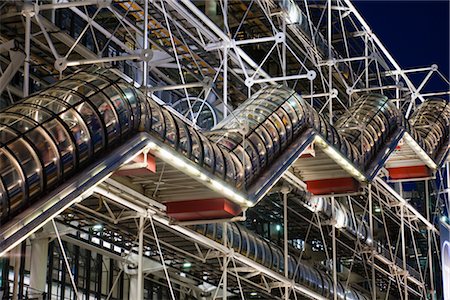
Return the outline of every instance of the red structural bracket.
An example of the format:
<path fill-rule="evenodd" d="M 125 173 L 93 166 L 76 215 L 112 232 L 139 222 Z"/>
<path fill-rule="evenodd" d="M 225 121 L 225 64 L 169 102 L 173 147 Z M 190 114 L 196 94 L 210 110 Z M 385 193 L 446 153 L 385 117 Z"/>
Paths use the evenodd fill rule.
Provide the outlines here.
<path fill-rule="evenodd" d="M 351 177 L 346 177 L 342 178 L 336 178 L 316 180 L 306 181 L 307 186 L 307 190 L 313 194 L 318 195 L 334 194 L 351 193 L 358 192 L 360 185 L 358 181 Z"/>
<path fill-rule="evenodd" d="M 223 198 L 216 198 L 212 199 L 208 199 L 194 200 L 169 202 L 166 203 L 167 213 L 168 216 L 179 221 L 207 220 L 218 219 L 225 219 L 235 217 L 241 213 L 241 207 L 227 199 Z"/>
<path fill-rule="evenodd" d="M 389 168 L 387 169 L 389 173 L 390 178 L 395 180 L 406 179 L 421 178 L 430 177 L 431 175 L 431 171 L 427 166 L 423 165 L 418 165 L 420 166 L 411 166 L 403 167 Z"/>

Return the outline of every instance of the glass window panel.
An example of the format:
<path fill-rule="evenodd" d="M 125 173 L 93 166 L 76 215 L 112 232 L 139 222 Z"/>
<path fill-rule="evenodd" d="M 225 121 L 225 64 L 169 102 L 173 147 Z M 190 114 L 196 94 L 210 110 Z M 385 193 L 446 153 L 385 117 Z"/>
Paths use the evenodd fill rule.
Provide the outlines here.
<path fill-rule="evenodd" d="M 53 88 L 40 92 L 39 96 L 46 95 L 57 98 L 64 102 L 69 103 L 67 104 L 73 105 L 83 101 L 83 98 L 72 90 L 63 88 L 64 87 L 51 87 Z"/>
<path fill-rule="evenodd" d="M 54 182 L 57 178 L 59 176 L 57 167 L 59 154 L 57 152 L 54 142 L 42 128 L 37 127 L 25 135 L 33 144 L 36 149 L 41 160 L 44 168 L 44 172 L 46 175 L 48 185 L 49 184 Z"/>
<path fill-rule="evenodd" d="M 74 150 L 75 148 L 73 144 L 69 134 L 61 123 L 60 123 L 55 119 L 43 125 L 52 136 L 56 142 L 60 153 L 61 162 L 63 169 L 65 173 L 71 171 L 75 166 L 75 157 Z"/>
<path fill-rule="evenodd" d="M 13 152 L 21 166 L 25 174 L 26 179 L 28 186 L 30 196 L 31 196 L 40 191 L 41 169 L 41 165 L 29 144 L 21 138 L 11 143 L 9 143 L 8 148 Z"/>
<path fill-rule="evenodd" d="M 108 143 L 112 143 L 113 141 L 117 140 L 120 133 L 118 121 L 116 117 L 114 108 L 113 108 L 108 100 L 105 95 L 101 93 L 98 93 L 89 98 L 96 107 L 100 115 L 103 120 L 106 127 L 107 135 L 108 139 Z"/>
<path fill-rule="evenodd" d="M 27 106 L 18 104 L 14 106 L 13 106 L 7 110 L 6 111 L 20 114 L 26 116 L 34 121 L 38 123 L 42 123 L 46 121 L 52 117 L 49 113 L 43 110 L 38 107 L 31 106 Z"/>
<path fill-rule="evenodd" d="M 10 202 L 10 207 L 14 207 L 16 204 L 21 202 L 23 198 L 23 193 L 22 191 L 24 182 L 22 181 L 19 169 L 12 163 L 13 160 L 11 156 L 7 154 L 6 149 L 0 149 L 0 176 L 1 174 L 6 189 L 7 189 Z"/>
<path fill-rule="evenodd" d="M 132 126 L 130 123 L 133 124 L 133 118 L 132 120 L 133 113 L 127 99 L 124 98 L 124 95 L 121 90 L 114 86 L 109 86 L 102 91 L 110 100 L 114 106 L 119 117 L 120 123 L 122 130 L 122 134 L 128 132 Z M 133 97 L 135 104 L 137 98 Z"/>
<path fill-rule="evenodd" d="M 84 120 L 84 122 L 89 130 L 91 139 L 92 146 L 94 153 L 100 150 L 105 145 L 106 139 L 104 135 L 103 126 L 101 121 L 96 112 L 88 102 L 84 102 L 76 107 L 76 109 Z M 73 117 L 68 119 L 72 120 L 76 116 L 71 116 Z M 68 122 L 72 124 L 72 121 Z"/>

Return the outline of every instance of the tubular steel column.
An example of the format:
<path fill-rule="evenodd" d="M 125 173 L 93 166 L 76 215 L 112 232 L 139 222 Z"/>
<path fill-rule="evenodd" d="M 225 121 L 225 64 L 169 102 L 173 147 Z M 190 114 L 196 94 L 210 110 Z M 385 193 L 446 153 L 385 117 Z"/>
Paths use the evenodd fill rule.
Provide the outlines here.
<path fill-rule="evenodd" d="M 225 254 L 223 261 L 223 300 L 226 300 L 227 298 L 227 272 L 228 258 L 228 254 Z M 226 222 L 224 222 L 223 225 L 223 243 L 225 247 L 229 247 L 227 246 L 228 240 L 227 227 L 228 227 Z"/>
<path fill-rule="evenodd" d="M 432 232 L 431 228 L 428 227 L 427 233 L 428 253 L 428 260 L 430 285 L 430 289 L 431 299 L 434 300 L 435 298 L 434 274 L 433 269 L 433 261 L 432 240 L 433 240 L 432 236 Z M 430 211 L 432 208 L 432 206 L 430 202 L 429 187 L 429 182 L 427 178 L 425 181 L 425 189 L 426 211 L 426 216 L 428 221 L 432 222 L 431 217 Z"/>
<path fill-rule="evenodd" d="M 403 204 L 400 205 L 401 213 L 401 230 L 402 250 L 403 267 L 403 271 L 404 291 L 404 299 L 408 299 L 408 288 L 407 269 L 407 264 L 406 262 L 407 258 L 406 251 L 405 230 L 405 222 L 404 218 L 405 218 L 404 212 L 405 208 Z"/>
<path fill-rule="evenodd" d="M 146 88 L 148 84 L 148 61 L 147 57 L 148 53 L 147 54 L 148 46 L 148 1 L 150 0 L 144 0 L 144 29 L 143 46 L 144 50 L 143 69 L 143 86 Z"/>
<path fill-rule="evenodd" d="M 223 107 L 224 105 L 223 115 L 224 119 L 228 114 L 228 95 L 227 91 L 228 79 L 228 45 L 224 45 L 223 54 L 223 60 L 224 58 L 223 67 Z"/>
<path fill-rule="evenodd" d="M 25 55 L 26 55 L 24 63 L 23 84 L 23 96 L 26 97 L 29 95 L 29 88 L 30 66 L 30 51 L 31 29 L 31 18 L 33 14 L 31 10 L 31 6 L 26 5 L 25 7 L 26 7 L 23 13 L 25 17 Z"/>
<path fill-rule="evenodd" d="M 283 228 L 283 232 L 284 238 L 283 242 L 284 246 L 284 276 L 289 279 L 288 266 L 288 254 L 289 256 L 288 247 L 288 208 L 287 210 L 288 201 L 287 194 L 288 196 L 288 191 L 283 191 L 283 223 L 284 221 Z M 285 299 L 288 300 L 289 298 L 289 287 L 285 285 Z"/>
<path fill-rule="evenodd" d="M 333 67 L 332 62 L 333 58 L 332 47 L 332 0 L 328 0 L 328 6 L 327 10 L 328 22 L 327 28 L 328 32 L 328 65 L 328 69 L 329 75 L 328 73 L 329 99 L 329 113 L 329 123 L 333 125 L 333 110 L 332 106 L 333 96 L 333 80 L 332 73 Z"/>
<path fill-rule="evenodd" d="M 14 268 L 13 291 L 12 300 L 16 300 L 18 299 L 19 285 L 19 275 L 20 265 L 21 259 L 20 261 L 21 249 L 21 244 L 18 244 L 14 250 L 12 251 L 14 256 Z"/>
<path fill-rule="evenodd" d="M 337 270 L 336 263 L 337 259 L 336 248 L 336 224 L 333 224 L 332 229 L 332 265 L 333 285 L 333 294 L 334 294 L 333 298 L 334 300 L 338 300 L 337 293 Z M 333 196 L 331 197 L 332 207 L 332 219 L 336 221 L 335 208 L 335 197 Z"/>
<path fill-rule="evenodd" d="M 370 233 L 373 239 L 374 235 L 373 214 L 373 202 L 371 184 L 368 185 L 368 190 L 369 220 Z M 375 270 L 374 252 L 374 247 L 373 243 L 370 247 L 370 257 L 372 268 L 371 266 L 372 280 L 372 300 L 376 300 L 376 285 Z"/>
<path fill-rule="evenodd" d="M 137 300 L 139 300 L 143 299 L 144 293 L 143 282 L 144 284 L 143 273 L 143 255 L 144 233 L 144 216 L 141 215 L 139 219 L 139 244 L 138 255 L 139 263 L 138 261 L 137 288 Z"/>

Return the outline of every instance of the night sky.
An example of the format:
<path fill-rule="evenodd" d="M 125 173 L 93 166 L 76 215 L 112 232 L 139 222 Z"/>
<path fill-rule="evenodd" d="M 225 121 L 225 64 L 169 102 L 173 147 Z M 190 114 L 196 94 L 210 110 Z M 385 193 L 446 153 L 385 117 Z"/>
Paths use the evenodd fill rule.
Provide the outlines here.
<path fill-rule="evenodd" d="M 388 50 L 394 57 L 401 67 L 405 69 L 416 67 L 430 66 L 432 64 L 437 64 L 442 73 L 448 78 L 450 66 L 450 46 L 449 29 L 450 25 L 449 6 L 450 0 L 431 1 L 405 0 L 377 1 L 373 0 L 358 0 L 353 2 L 355 6 L 360 12 L 363 17 Z M 426 90 L 443 91 L 449 88 L 446 84 L 437 80 L 430 81 L 431 86 Z M 417 82 L 419 78 L 411 77 L 413 81 Z"/>

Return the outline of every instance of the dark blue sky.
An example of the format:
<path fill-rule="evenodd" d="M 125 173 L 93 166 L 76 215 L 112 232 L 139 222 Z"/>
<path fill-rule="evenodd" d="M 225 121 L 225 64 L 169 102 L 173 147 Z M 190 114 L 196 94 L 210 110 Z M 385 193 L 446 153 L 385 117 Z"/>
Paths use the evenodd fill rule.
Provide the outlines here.
<path fill-rule="evenodd" d="M 377 1 L 373 0 L 358 0 L 353 2 L 372 29 L 391 53 L 402 68 L 409 68 L 427 66 L 433 64 L 437 64 L 446 77 L 449 78 L 449 71 L 450 67 L 449 30 L 450 25 L 449 6 L 450 0 L 431 1 L 405 0 Z M 448 89 L 445 84 L 433 80 L 430 87 L 435 90 L 437 89 L 442 90 Z M 411 80 L 417 81 L 418 77 Z"/>

